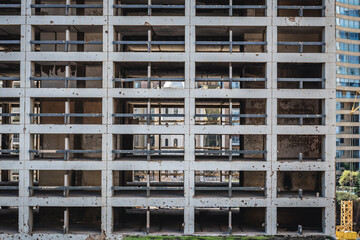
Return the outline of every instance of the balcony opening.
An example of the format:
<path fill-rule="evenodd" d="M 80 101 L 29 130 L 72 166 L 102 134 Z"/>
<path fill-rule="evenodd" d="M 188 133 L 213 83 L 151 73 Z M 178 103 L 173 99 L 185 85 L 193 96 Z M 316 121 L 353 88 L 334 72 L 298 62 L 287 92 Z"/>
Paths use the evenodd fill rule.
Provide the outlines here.
<path fill-rule="evenodd" d="M 325 175 L 324 172 L 314 171 L 306 171 L 308 172 L 302 171 L 277 171 L 277 191 L 278 197 L 291 198 L 297 198 L 301 199 L 306 198 L 310 198 L 323 197 L 323 187 Z"/>
<path fill-rule="evenodd" d="M 324 64 L 320 63 L 278 63 L 277 66 L 278 68 L 277 73 L 278 77 L 277 82 L 278 89 L 325 89 L 325 80 Z"/>
<path fill-rule="evenodd" d="M 218 62 L 214 63 L 210 62 L 196 62 L 196 88 L 203 89 L 262 89 L 266 88 L 266 63 L 226 63 Z"/>
<path fill-rule="evenodd" d="M 325 145 L 325 137 L 322 135 L 277 135 L 277 160 L 280 161 L 325 161 L 325 151 L 324 153 Z"/>
<path fill-rule="evenodd" d="M 324 27 L 278 27 L 277 44 L 277 52 L 280 53 L 325 53 L 324 31 Z"/>
<path fill-rule="evenodd" d="M 226 52 L 230 53 L 235 52 L 252 52 L 261 53 L 266 52 L 266 27 L 259 26 L 249 27 L 203 27 L 198 26 L 196 29 L 196 52 Z"/>
<path fill-rule="evenodd" d="M 19 212 L 17 207 L 1 206 L 0 209 L 0 234 L 14 234 L 18 233 L 18 226 Z"/>
<path fill-rule="evenodd" d="M 185 117 L 184 110 L 184 99 L 126 99 L 120 98 L 114 100 L 114 113 L 113 115 L 115 124 L 125 124 L 148 125 L 183 125 Z"/>
<path fill-rule="evenodd" d="M 115 88 L 134 88 L 167 89 L 183 89 L 185 81 L 185 72 L 184 63 L 180 62 L 148 62 L 150 63 L 142 62 L 119 62 L 115 64 L 115 73 L 114 84 Z"/>
<path fill-rule="evenodd" d="M 195 171 L 195 197 L 230 197 L 228 198 L 237 197 L 265 197 L 265 185 L 266 173 L 257 171 Z"/>
<path fill-rule="evenodd" d="M 195 161 L 265 161 L 267 152 L 266 149 L 266 135 L 195 135 Z"/>
<path fill-rule="evenodd" d="M 323 1 L 321 0 L 294 0 L 288 1 L 290 0 L 278 0 L 277 3 L 277 15 L 280 17 L 323 17 L 324 15 L 325 6 L 323 6 Z"/>
<path fill-rule="evenodd" d="M 131 161 L 184 161 L 184 135 L 167 135 L 151 134 L 147 135 L 139 134 L 135 135 L 127 134 L 119 134 L 114 136 L 113 140 L 115 149 L 112 151 L 114 160 Z"/>
<path fill-rule="evenodd" d="M 185 0 L 153 0 L 150 2 L 147 0 L 140 0 L 136 1 L 130 0 L 114 0 L 114 15 L 117 16 L 185 16 Z"/>
<path fill-rule="evenodd" d="M 249 16 L 253 17 L 260 16 L 266 16 L 266 8 L 267 8 L 265 0 L 235 0 L 231 1 L 227 0 L 196 0 L 196 16 L 242 16 L 240 17 Z"/>
<path fill-rule="evenodd" d="M 195 99 L 195 124 L 198 125 L 266 125 L 266 99 Z"/>
<path fill-rule="evenodd" d="M 102 52 L 103 48 L 103 36 L 103 27 L 98 25 L 73 25 L 69 26 L 51 25 L 33 25 L 33 30 L 34 36 L 30 42 L 32 45 L 32 51 L 49 52 Z"/>
<path fill-rule="evenodd" d="M 147 171 L 133 170 L 127 171 L 113 171 L 113 188 L 112 188 L 115 197 L 184 197 L 184 171 L 170 170 L 151 170 Z"/>
<path fill-rule="evenodd" d="M 177 26 L 153 26 L 149 27 L 145 26 L 115 26 L 114 39 L 113 44 L 116 52 L 185 52 L 185 28 Z"/>
<path fill-rule="evenodd" d="M 0 88 L 20 88 L 20 63 L 18 62 L 0 62 Z"/>
<path fill-rule="evenodd" d="M 19 52 L 20 50 L 21 39 L 20 26 L 18 25 L 0 25 L 0 52 Z"/>
<path fill-rule="evenodd" d="M 32 10 L 32 15 L 50 15 L 54 16 L 58 15 L 67 16 L 103 16 L 103 4 L 102 0 L 89 0 L 73 1 L 73 3 L 67 4 L 67 1 L 63 0 L 57 0 L 55 5 L 53 0 L 35 0 L 35 4 L 31 4 L 30 6 Z"/>
<path fill-rule="evenodd" d="M 31 196 L 40 197 L 101 197 L 101 171 L 70 170 L 33 170 L 31 172 L 32 180 L 30 188 L 30 192 Z"/>
<path fill-rule="evenodd" d="M 31 83 L 31 87 L 36 88 L 102 88 L 102 62 L 32 62 L 32 76 L 30 77 Z"/>
<path fill-rule="evenodd" d="M 50 161 L 101 161 L 102 155 L 102 138 L 101 134 L 32 134 L 31 137 L 32 144 L 32 148 L 29 150 L 30 154 L 30 160 L 35 160 L 39 161 L 43 160 Z"/>
<path fill-rule="evenodd" d="M 0 161 L 15 161 L 19 160 L 19 152 L 20 140 L 19 133 L 15 133 L 11 134 L 0 133 Z"/>
<path fill-rule="evenodd" d="M 280 125 L 324 125 L 325 123 L 324 104 L 324 100 L 320 99 L 278 99 L 277 108 L 277 124 Z"/>
<path fill-rule="evenodd" d="M 21 0 L 2 0 L 1 3 L 2 6 L 0 6 L 0 16 L 6 16 L 21 15 Z"/>
<path fill-rule="evenodd" d="M 34 98 L 33 105 L 33 111 L 30 115 L 32 125 L 33 124 L 102 124 L 102 100 L 99 98 Z"/>
<path fill-rule="evenodd" d="M 14 197 L 19 196 L 19 170 L 11 170 L 1 169 L 0 172 L 0 196 L 3 197 Z"/>
<path fill-rule="evenodd" d="M 20 124 L 20 99 L 18 98 L 0 98 L 0 125 L 14 124 L 16 125 Z M 10 134 L 4 134 L 4 138 L 5 137 Z"/>

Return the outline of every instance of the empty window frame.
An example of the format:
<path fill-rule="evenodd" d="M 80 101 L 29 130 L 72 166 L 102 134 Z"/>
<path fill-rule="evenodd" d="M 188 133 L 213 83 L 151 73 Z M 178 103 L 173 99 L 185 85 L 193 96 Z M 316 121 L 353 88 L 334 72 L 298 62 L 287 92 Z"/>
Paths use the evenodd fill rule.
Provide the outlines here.
<path fill-rule="evenodd" d="M 99 98 L 33 98 L 33 112 L 29 114 L 32 124 L 102 124 L 102 100 Z"/>
<path fill-rule="evenodd" d="M 308 172 L 302 171 L 277 171 L 277 193 L 278 197 L 297 198 L 304 199 L 302 198 L 320 197 L 324 196 L 324 180 L 325 176 L 324 172 L 314 171 L 306 171 Z"/>
<path fill-rule="evenodd" d="M 183 62 L 119 62 L 114 64 L 115 66 L 115 78 L 113 79 L 115 88 L 140 88 L 163 89 L 183 89 L 185 80 L 185 69 Z"/>
<path fill-rule="evenodd" d="M 20 124 L 20 99 L 18 98 L 0 98 L 0 125 L 11 124 Z"/>
<path fill-rule="evenodd" d="M 277 81 L 277 85 L 278 89 L 325 89 L 325 73 L 324 64 L 320 63 L 277 63 L 277 74 L 278 76 Z"/>
<path fill-rule="evenodd" d="M 101 197 L 101 171 L 69 170 L 33 170 L 29 172 L 32 177 L 31 185 L 29 188 L 30 192 L 30 196 L 41 197 Z"/>
<path fill-rule="evenodd" d="M 198 161 L 265 161 L 267 153 L 266 148 L 266 135 L 195 135 L 195 160 Z"/>
<path fill-rule="evenodd" d="M 277 102 L 277 124 L 280 125 L 325 125 L 324 103 L 324 99 L 278 99 Z"/>
<path fill-rule="evenodd" d="M 41 207 L 32 207 L 33 222 L 33 226 L 32 233 L 50 233 L 65 233 L 76 234 L 83 233 L 81 234 L 97 233 L 101 232 L 101 207 L 68 207 L 70 208 L 62 207 Z"/>
<path fill-rule="evenodd" d="M 184 161 L 184 135 L 177 135 L 143 134 L 131 135 L 129 134 L 113 135 L 114 147 L 116 148 L 112 151 L 114 160 L 141 161 Z M 178 139 L 178 145 L 176 146 L 173 145 L 174 139 Z M 168 142 L 168 146 L 166 146 L 166 142 Z"/>
<path fill-rule="evenodd" d="M 0 88 L 20 88 L 20 63 L 18 62 L 0 62 Z"/>
<path fill-rule="evenodd" d="M 198 125 L 266 125 L 266 99 L 196 99 L 195 102 L 196 109 L 195 110 L 195 124 Z"/>
<path fill-rule="evenodd" d="M 0 11 L 0 16 L 20 15 L 21 15 L 21 0 L 3 0 L 2 2 L 1 0 Z"/>
<path fill-rule="evenodd" d="M 240 0 L 220 0 L 222 1 L 216 0 L 196 0 L 196 16 L 250 16 L 254 17 L 255 16 L 266 16 L 266 10 L 267 8 L 265 0 L 248 0 L 244 1 Z"/>
<path fill-rule="evenodd" d="M 0 234 L 11 234 L 18 233 L 18 226 L 19 212 L 18 207 L 1 206 L 0 209 Z"/>
<path fill-rule="evenodd" d="M 184 99 L 130 99 L 121 98 L 117 99 L 114 99 L 114 113 L 113 115 L 115 124 L 126 124 L 149 125 L 183 125 L 185 117 L 184 110 Z"/>
<path fill-rule="evenodd" d="M 266 52 L 266 48 L 267 44 L 266 39 L 266 27 L 259 26 L 245 27 L 208 27 L 196 26 L 196 52 L 225 52 L 229 53 L 236 52 L 255 52 L 259 53 Z"/>
<path fill-rule="evenodd" d="M 30 154 L 30 160 L 43 160 L 74 161 L 101 161 L 102 145 L 102 138 L 101 134 L 31 134 L 31 141 L 32 148 L 29 150 Z"/>
<path fill-rule="evenodd" d="M 21 39 L 20 35 L 20 26 L 18 25 L 0 25 L 0 52 L 19 52 L 20 50 Z"/>
<path fill-rule="evenodd" d="M 280 161 L 325 161 L 325 151 L 324 153 L 325 145 L 325 135 L 277 135 L 277 160 Z"/>
<path fill-rule="evenodd" d="M 230 197 L 228 198 L 237 197 L 265 197 L 265 185 L 266 173 L 258 171 L 221 171 L 204 171 L 195 171 L 195 197 Z"/>
<path fill-rule="evenodd" d="M 180 233 L 182 234 L 184 230 L 184 209 L 179 207 L 152 207 L 154 206 L 146 207 L 141 206 L 137 207 L 117 207 L 113 208 L 114 218 L 113 228 L 115 233 Z"/>
<path fill-rule="evenodd" d="M 325 16 L 325 7 L 322 0 L 297 0 L 293 1 L 285 0 L 277 0 L 277 15 L 280 17 L 321 17 Z"/>
<path fill-rule="evenodd" d="M 19 135 L 21 134 L 17 133 L 14 133 L 10 134 L 6 133 L 0 133 L 0 161 L 14 161 L 19 160 L 20 137 Z"/>
<path fill-rule="evenodd" d="M 229 207 L 219 207 L 215 208 L 205 207 L 200 208 L 195 208 L 195 233 L 224 234 L 239 234 L 244 233 L 261 234 L 265 234 L 265 221 L 266 209 L 261 207 L 247 207 L 243 208 L 235 207 L 227 208 Z"/>
<path fill-rule="evenodd" d="M 153 26 L 149 27 L 145 26 L 115 26 L 114 39 L 113 43 L 114 45 L 114 50 L 117 52 L 185 52 L 185 28 L 178 26 Z"/>
<path fill-rule="evenodd" d="M 31 83 L 31 87 L 36 88 L 102 88 L 102 62 L 32 62 L 32 76 L 30 77 Z"/>
<path fill-rule="evenodd" d="M 145 171 L 133 170 L 128 171 L 113 171 L 113 185 L 112 189 L 115 197 L 184 197 L 184 171 L 172 170 L 149 170 Z"/>
<path fill-rule="evenodd" d="M 130 0 L 115 0 L 113 5 L 114 9 L 114 15 L 117 16 L 185 16 L 185 0 L 151 0 L 153 1 L 143 0 L 136 1 Z"/>
<path fill-rule="evenodd" d="M 102 32 L 103 27 L 98 25 L 73 25 L 69 26 L 55 25 L 33 25 L 32 28 L 33 33 L 33 37 L 30 42 L 32 45 L 32 51 L 51 52 L 100 52 L 104 49 L 102 47 L 103 41 Z"/>
<path fill-rule="evenodd" d="M 1 169 L 0 172 L 0 196 L 3 197 L 15 197 L 19 195 L 19 170 L 13 170 Z"/>
<path fill-rule="evenodd" d="M 277 52 L 280 53 L 325 53 L 325 46 L 324 31 L 325 31 L 323 27 L 278 27 L 277 42 L 278 40 L 277 47 Z"/>
<path fill-rule="evenodd" d="M 298 233 L 302 234 L 304 233 L 309 234 L 323 233 L 323 223 L 324 209 L 316 207 L 307 207 L 309 208 L 301 207 L 293 207 L 289 208 L 283 207 L 278 207 L 277 210 L 277 225 L 278 223 L 277 232 L 279 234 Z"/>
<path fill-rule="evenodd" d="M 266 88 L 266 63 L 240 63 L 236 62 L 230 63 L 214 62 L 196 62 L 196 75 L 195 80 L 196 84 L 196 88 L 205 89 L 262 89 Z"/>
<path fill-rule="evenodd" d="M 29 6 L 32 8 L 32 15 L 49 15 L 56 16 L 54 15 L 77 16 L 103 16 L 103 4 L 102 0 L 91 0 L 75 1 L 74 0 L 72 4 L 71 1 L 61 0 L 54 1 L 50 0 L 38 0 Z"/>

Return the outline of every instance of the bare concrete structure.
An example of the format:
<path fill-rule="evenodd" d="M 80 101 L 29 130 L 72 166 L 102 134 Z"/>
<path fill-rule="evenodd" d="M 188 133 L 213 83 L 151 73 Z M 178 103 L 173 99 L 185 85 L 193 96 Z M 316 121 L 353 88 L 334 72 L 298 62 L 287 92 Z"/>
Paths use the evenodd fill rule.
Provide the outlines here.
<path fill-rule="evenodd" d="M 0 223 L 1 239 L 49 239 L 62 238 L 83 239 L 93 234 L 101 234 L 109 238 L 120 238 L 124 234 L 240 234 L 244 235 L 265 234 L 318 234 L 335 235 L 335 84 L 334 1 L 236 0 L 223 1 L 179 0 L 127 1 L 103 0 L 25 0 L 17 3 L 6 1 L 0 7 L 0 62 L 1 150 Z"/>

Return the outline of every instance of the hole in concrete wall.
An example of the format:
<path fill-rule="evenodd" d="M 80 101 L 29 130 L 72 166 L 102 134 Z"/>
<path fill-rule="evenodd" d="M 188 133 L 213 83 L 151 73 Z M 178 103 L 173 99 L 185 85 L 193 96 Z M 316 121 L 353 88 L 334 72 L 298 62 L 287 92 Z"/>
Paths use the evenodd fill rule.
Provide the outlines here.
<path fill-rule="evenodd" d="M 11 15 L 21 15 L 21 0 L 2 0 L 1 3 L 2 5 L 3 3 L 4 7 L 0 8 L 0 15 L 10 16 Z"/>
<path fill-rule="evenodd" d="M 278 112 L 277 121 L 277 125 L 325 125 L 325 116 L 323 113 L 323 109 L 324 99 L 277 99 L 277 114 Z"/>
<path fill-rule="evenodd" d="M 11 124 L 20 124 L 20 99 L 18 98 L 0 98 L 0 125 Z"/>
<path fill-rule="evenodd" d="M 196 16 L 253 16 L 251 17 L 258 16 L 266 16 L 266 4 L 265 0 L 232 0 L 232 11 L 228 0 L 196 0 Z M 245 5 L 249 7 L 246 8 L 241 8 Z"/>
<path fill-rule="evenodd" d="M 320 171 L 315 172 L 295 171 L 294 172 L 288 171 L 277 171 L 277 189 L 279 197 L 287 197 L 292 198 L 297 197 L 302 198 L 302 197 L 306 198 L 311 197 L 323 197 L 323 192 L 324 172 L 318 172 Z"/>
<path fill-rule="evenodd" d="M 32 67 L 33 71 L 30 80 L 32 80 L 32 87 L 37 88 L 102 88 L 102 62 L 33 62 Z M 69 71 L 69 76 L 66 76 L 66 71 Z"/>
<path fill-rule="evenodd" d="M 195 161 L 242 161 L 246 160 L 257 161 L 261 161 L 266 159 L 266 135 L 195 135 Z"/>
<path fill-rule="evenodd" d="M 19 88 L 20 86 L 20 63 L 18 62 L 0 62 L 0 88 Z M 2 9 L 1 7 L 0 10 Z"/>
<path fill-rule="evenodd" d="M 121 160 L 134 161 L 138 160 L 143 161 L 149 160 L 158 161 L 180 161 L 184 160 L 184 135 L 159 135 L 155 134 L 147 135 L 138 135 L 123 134 L 119 135 L 113 135 L 114 147 L 113 154 L 114 160 Z"/>
<path fill-rule="evenodd" d="M 73 25 L 69 26 L 51 25 L 34 25 L 33 28 L 34 36 L 31 42 L 32 46 L 32 51 L 51 52 L 101 52 L 103 49 L 102 44 L 103 36 L 102 38 L 103 31 L 102 26 L 96 25 Z M 66 38 L 66 32 L 69 31 L 69 39 Z M 75 42 L 70 42 L 68 41 L 77 41 Z"/>
<path fill-rule="evenodd" d="M 277 135 L 277 160 L 280 161 L 324 161 L 324 151 L 325 137 L 322 135 Z"/>
<path fill-rule="evenodd" d="M 322 0 L 290 0 L 292 1 L 286 0 L 278 0 L 277 3 L 278 6 L 277 15 L 281 17 L 296 17 L 300 16 L 309 17 L 320 17 L 324 16 L 322 7 L 323 5 Z"/>
<path fill-rule="evenodd" d="M 0 160 L 5 161 L 10 161 L 19 160 L 19 150 L 20 144 L 19 133 L 9 134 L 0 133 Z"/>
<path fill-rule="evenodd" d="M 196 26 L 196 52 L 266 52 L 266 27 L 259 26 L 245 27 L 202 27 Z M 230 43 L 230 37 L 232 40 L 232 46 Z M 245 46 L 243 42 L 247 42 Z"/>
<path fill-rule="evenodd" d="M 34 98 L 33 101 L 33 113 L 29 115 L 33 124 L 102 124 L 102 99 L 100 98 Z M 66 109 L 68 105 L 68 113 Z"/>
<path fill-rule="evenodd" d="M 292 53 L 321 53 L 325 51 L 325 45 L 322 43 L 324 40 L 323 36 L 324 32 L 324 27 L 278 27 L 278 31 L 277 38 L 278 42 L 277 51 L 279 53 L 287 53 L 285 52 Z"/>
<path fill-rule="evenodd" d="M 323 232 L 322 220 L 323 218 L 323 208 L 319 208 L 311 207 L 313 208 L 295 207 L 288 208 L 282 207 L 278 207 L 277 212 L 278 232 L 279 234 L 284 233 L 298 232 L 298 226 L 301 225 L 304 233 L 319 233 Z"/>
<path fill-rule="evenodd" d="M 148 0 L 140 0 L 136 1 L 132 0 L 115 0 L 114 3 L 117 7 L 114 7 L 114 15 L 117 16 L 176 16 L 185 16 L 185 0 L 152 0 L 150 7 L 148 4 Z M 151 10 L 149 12 L 148 9 L 149 6 Z"/>
<path fill-rule="evenodd" d="M 196 77 L 195 79 L 197 88 L 208 89 L 226 89 L 233 88 L 256 89 L 264 89 L 266 86 L 266 63 L 224 63 L 218 62 L 214 63 L 208 62 L 196 62 Z M 230 82 L 230 77 L 229 79 L 230 71 L 232 74 L 231 85 Z"/>
<path fill-rule="evenodd" d="M 76 161 L 87 160 L 100 161 L 102 157 L 101 153 L 102 151 L 102 134 L 68 134 L 70 135 L 62 134 L 32 134 L 31 137 L 32 143 L 32 147 L 30 151 L 31 155 L 31 160 L 49 160 Z"/>
<path fill-rule="evenodd" d="M 238 234 L 241 233 L 264 233 L 265 231 L 264 225 L 265 221 L 265 208 L 201 208 L 195 208 L 195 233 L 218 233 L 225 234 L 230 232 Z M 231 216 L 228 215 L 231 210 Z"/>
<path fill-rule="evenodd" d="M 123 197 L 184 197 L 184 171 L 170 170 L 163 170 L 137 171 L 131 170 L 129 171 L 113 171 L 113 186 L 114 196 Z"/>
<path fill-rule="evenodd" d="M 32 8 L 32 15 L 50 15 L 54 16 L 58 15 L 77 16 L 99 16 L 103 15 L 103 0 L 81 0 L 73 1 L 66 10 L 66 0 L 36 0 Z M 62 7 L 51 7 L 52 4 L 56 4 Z"/>
<path fill-rule="evenodd" d="M 33 178 L 32 181 L 32 185 L 30 188 L 32 196 L 39 196 L 44 197 L 48 196 L 81 197 L 85 196 L 90 197 L 101 196 L 101 171 L 70 170 L 69 171 L 57 170 L 32 170 L 31 174 Z"/>
<path fill-rule="evenodd" d="M 18 25 L 0 25 L 0 41 L 3 41 L 0 45 L 0 52 L 14 52 L 12 51 L 19 52 L 20 50 L 20 26 Z"/>
<path fill-rule="evenodd" d="M 115 88 L 137 88 L 168 89 L 183 89 L 185 80 L 185 70 L 183 62 L 149 62 L 151 63 L 143 62 L 118 62 L 114 63 L 115 71 L 115 77 L 114 82 Z"/>
<path fill-rule="evenodd" d="M 200 125 L 266 125 L 266 99 L 218 99 L 195 99 L 195 124 Z"/>
<path fill-rule="evenodd" d="M 126 124 L 149 125 L 183 125 L 185 117 L 184 114 L 184 99 L 134 99 L 114 98 L 114 114 L 115 124 Z"/>
<path fill-rule="evenodd" d="M 265 185 L 266 173 L 258 171 L 195 171 L 195 196 L 198 197 L 263 197 L 265 196 Z"/>
<path fill-rule="evenodd" d="M 325 88 L 325 82 L 323 68 L 324 70 L 324 64 L 320 63 L 277 63 L 277 72 L 278 78 L 277 83 L 278 89 L 320 89 Z"/>
<path fill-rule="evenodd" d="M 3 234 L 11 234 L 18 233 L 18 221 L 19 215 L 18 217 L 19 212 L 17 207 L 0 206 L 0 233 Z"/>
<path fill-rule="evenodd" d="M 44 232 L 55 233 L 63 233 L 64 219 L 64 212 L 66 208 L 62 207 L 34 207 L 32 208 L 33 214 L 33 232 L 36 233 Z"/>
<path fill-rule="evenodd" d="M 19 170 L 11 170 L 1 169 L 0 172 L 0 196 L 5 197 L 11 197 L 18 196 L 19 194 Z"/>
<path fill-rule="evenodd" d="M 151 207 L 147 208 L 143 207 L 117 207 L 113 208 L 114 216 L 114 233 L 146 233 L 144 232 L 152 233 L 183 233 L 184 213 L 183 208 L 171 207 L 162 208 L 160 207 Z"/>
<path fill-rule="evenodd" d="M 153 26 L 149 27 L 145 26 L 115 26 L 114 29 L 115 30 L 114 35 L 115 40 L 114 45 L 114 50 L 118 52 L 185 52 L 185 28 L 176 26 Z"/>

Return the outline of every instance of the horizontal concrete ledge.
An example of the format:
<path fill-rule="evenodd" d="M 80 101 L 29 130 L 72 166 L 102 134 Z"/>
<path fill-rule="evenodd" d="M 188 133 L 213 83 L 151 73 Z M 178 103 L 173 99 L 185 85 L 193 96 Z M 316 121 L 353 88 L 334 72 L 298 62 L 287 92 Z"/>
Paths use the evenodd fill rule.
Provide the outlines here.
<path fill-rule="evenodd" d="M 55 197 L 47 196 L 45 197 L 29 197 L 26 199 L 25 206 L 50 206 L 67 207 L 65 206 L 74 207 L 101 207 L 104 200 L 100 197 L 91 197 L 87 196 L 81 197 Z"/>
<path fill-rule="evenodd" d="M 25 164 L 25 168 L 31 170 L 106 170 L 106 161 L 66 161 L 61 160 L 57 161 L 26 161 Z M 1 167 L 1 163 L 0 161 L 0 165 Z"/>
<path fill-rule="evenodd" d="M 276 171 L 329 171 L 333 170 L 333 166 L 334 162 L 332 159 L 331 162 L 287 162 L 281 161 L 273 162 L 272 165 L 272 169 Z"/>
<path fill-rule="evenodd" d="M 26 130 L 26 133 L 34 134 L 39 133 L 49 134 L 47 133 L 60 134 L 68 133 L 77 134 L 101 134 L 106 132 L 106 125 L 100 125 L 102 124 L 96 125 L 69 125 L 51 125 L 53 124 L 46 125 L 42 125 L 30 124 Z"/>

